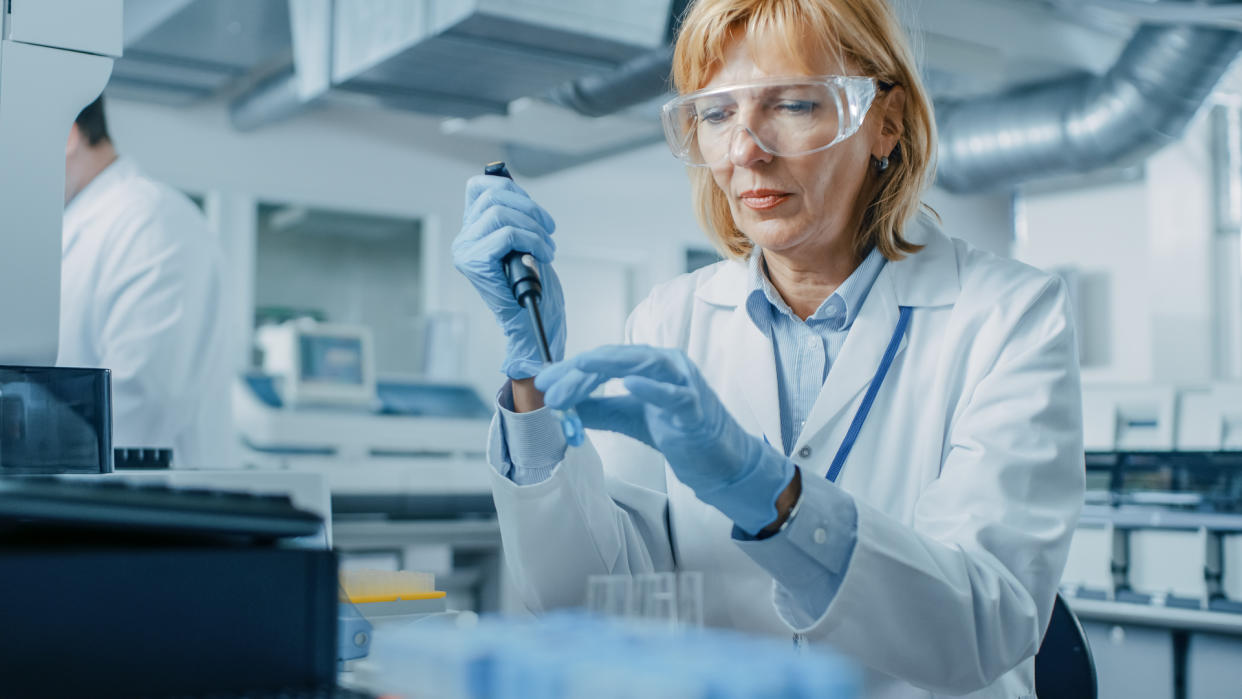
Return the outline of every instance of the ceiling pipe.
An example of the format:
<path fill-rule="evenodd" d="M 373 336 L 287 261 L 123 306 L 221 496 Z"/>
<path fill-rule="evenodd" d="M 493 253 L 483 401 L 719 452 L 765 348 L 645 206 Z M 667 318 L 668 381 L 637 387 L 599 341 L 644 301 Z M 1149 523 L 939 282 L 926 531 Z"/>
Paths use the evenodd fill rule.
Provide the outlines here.
<path fill-rule="evenodd" d="M 552 102 L 574 110 L 583 115 L 594 117 L 605 116 L 656 98 L 672 89 L 670 78 L 675 39 L 691 0 L 675 0 L 671 3 L 666 33 L 666 46 L 635 58 L 610 71 L 586 76 L 560 85 L 548 97 Z"/>
<path fill-rule="evenodd" d="M 1081 76 L 1025 87 L 1006 94 L 937 105 L 940 139 L 937 183 L 949 191 L 962 193 L 1009 188 L 1031 179 L 1084 173 L 1104 167 L 1134 164 L 1181 136 L 1242 47 L 1242 33 L 1214 28 L 1179 26 L 1142 26 L 1124 49 L 1117 63 L 1103 76 Z"/>
<path fill-rule="evenodd" d="M 1141 0 L 1047 0 L 1055 7 L 1068 14 L 1077 15 L 1087 8 L 1115 13 L 1147 24 L 1166 24 L 1212 26 L 1236 30 L 1242 29 L 1242 5 L 1231 3 L 1212 5 L 1193 4 L 1171 0 L 1163 2 L 1152 2 Z"/>
<path fill-rule="evenodd" d="M 552 91 L 549 98 L 552 102 L 572 109 L 583 115 L 593 117 L 605 116 L 647 101 L 668 91 L 673 49 L 672 45 L 639 56 L 606 73 L 590 75 L 561 85 Z"/>

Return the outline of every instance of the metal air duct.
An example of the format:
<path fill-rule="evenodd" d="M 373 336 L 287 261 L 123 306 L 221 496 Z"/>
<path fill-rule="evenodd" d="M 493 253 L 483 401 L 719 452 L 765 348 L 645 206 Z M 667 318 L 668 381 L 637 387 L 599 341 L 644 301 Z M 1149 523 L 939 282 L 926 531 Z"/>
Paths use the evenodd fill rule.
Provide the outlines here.
<path fill-rule="evenodd" d="M 1220 29 L 1183 26 L 1143 26 L 1129 42 L 1117 63 L 1103 76 L 1082 76 L 1023 88 L 1011 93 L 937 106 L 940 137 L 938 183 L 947 190 L 960 193 L 1009 187 L 1032 178 L 1081 173 L 1107 166 L 1134 163 L 1179 137 L 1242 47 L 1242 33 Z"/>
<path fill-rule="evenodd" d="M 560 85 L 551 92 L 549 98 L 553 103 L 572 109 L 585 116 L 596 117 L 606 116 L 658 97 L 671 89 L 671 74 L 674 45 L 681 22 L 690 5 L 690 0 L 674 0 L 670 3 L 666 31 L 666 46 L 632 59 L 610 71 L 588 75 Z"/>
<path fill-rule="evenodd" d="M 570 108 L 585 116 L 596 117 L 606 116 L 656 97 L 668 91 L 673 52 L 671 45 L 635 58 L 607 73 L 590 75 L 561 85 L 554 89 L 550 96 L 552 102 Z"/>

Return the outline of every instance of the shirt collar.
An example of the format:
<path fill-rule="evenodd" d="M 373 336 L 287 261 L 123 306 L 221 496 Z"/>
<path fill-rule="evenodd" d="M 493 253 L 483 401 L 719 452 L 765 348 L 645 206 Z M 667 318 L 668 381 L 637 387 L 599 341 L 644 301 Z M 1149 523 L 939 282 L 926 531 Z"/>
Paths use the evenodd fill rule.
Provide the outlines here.
<path fill-rule="evenodd" d="M 66 210 L 71 211 L 78 208 L 87 207 L 116 182 L 130 175 L 134 169 L 133 162 L 122 156 L 118 156 L 100 171 L 66 204 Z"/>
<path fill-rule="evenodd" d="M 846 330 L 850 328 L 869 292 L 887 260 L 874 247 L 852 274 L 824 301 L 808 319 L 807 323 L 824 323 L 834 330 Z M 801 322 L 768 279 L 760 248 L 756 248 L 747 261 L 748 292 L 746 298 L 746 309 L 753 323 L 766 335 L 776 312 Z"/>

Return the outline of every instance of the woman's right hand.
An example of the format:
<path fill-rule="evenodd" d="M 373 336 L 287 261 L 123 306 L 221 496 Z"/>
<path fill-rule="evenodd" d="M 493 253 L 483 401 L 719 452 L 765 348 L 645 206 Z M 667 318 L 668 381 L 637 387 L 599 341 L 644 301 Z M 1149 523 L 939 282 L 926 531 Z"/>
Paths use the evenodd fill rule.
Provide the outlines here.
<path fill-rule="evenodd" d="M 506 356 L 501 370 L 511 379 L 526 379 L 534 376 L 543 365 L 534 328 L 524 309 L 516 302 L 502 267 L 502 259 L 511 251 L 529 252 L 538 262 L 542 289 L 541 314 L 553 361 L 563 360 L 566 335 L 563 292 L 551 265 L 556 247 L 551 237 L 556 225 L 551 216 L 509 178 L 480 174 L 467 182 L 462 230 L 452 243 L 453 265 L 469 280 L 494 314 L 506 338 Z"/>

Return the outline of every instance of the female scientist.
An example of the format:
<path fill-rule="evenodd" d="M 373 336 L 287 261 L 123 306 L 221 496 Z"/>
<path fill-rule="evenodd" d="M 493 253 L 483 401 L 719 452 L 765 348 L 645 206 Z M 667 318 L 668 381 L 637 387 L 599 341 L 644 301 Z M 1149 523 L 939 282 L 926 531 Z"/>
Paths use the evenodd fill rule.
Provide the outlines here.
<path fill-rule="evenodd" d="M 673 75 L 679 95 L 662 110 L 669 146 L 689 167 L 699 218 L 730 259 L 658 286 L 629 317 L 625 345 L 597 348 L 542 369 L 531 328 L 506 285 L 499 261 L 511 248 L 529 252 L 543 264 L 545 317 L 555 352 L 563 352 L 565 331 L 559 284 L 553 275 L 553 219 L 507 178 L 482 176 L 468 182 L 464 228 L 454 244 L 455 263 L 487 300 L 507 336 L 506 385 L 490 443 L 495 499 L 508 562 L 528 605 L 536 611 L 582 603 L 587 575 L 677 570 L 704 571 L 704 619 L 711 625 L 793 636 L 796 642 L 828 644 L 864 665 L 870 696 L 1034 697 L 1033 658 L 1041 642 L 1082 500 L 1084 475 L 1079 373 L 1067 295 L 1060 280 L 1019 263 L 987 255 L 945 235 L 920 208 L 920 195 L 932 177 L 935 142 L 932 108 L 899 24 L 884 0 L 698 0 L 686 16 L 676 46 Z M 568 448 L 550 408 L 576 407 L 587 427 L 603 430 L 581 447 Z M 590 393 L 612 378 L 625 388 L 600 399 Z"/>

